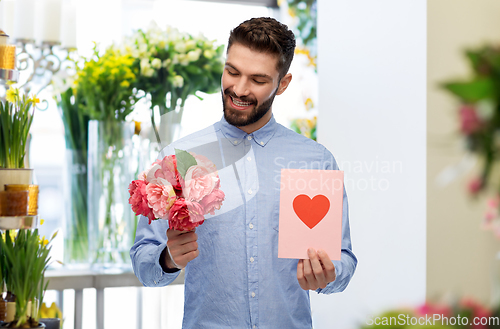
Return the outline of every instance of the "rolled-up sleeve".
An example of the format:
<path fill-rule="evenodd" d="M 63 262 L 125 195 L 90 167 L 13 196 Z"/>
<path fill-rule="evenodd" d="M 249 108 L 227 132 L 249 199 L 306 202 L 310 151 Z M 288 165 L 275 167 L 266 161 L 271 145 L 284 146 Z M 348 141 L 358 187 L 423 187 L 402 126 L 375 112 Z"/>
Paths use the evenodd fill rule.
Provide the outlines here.
<path fill-rule="evenodd" d="M 341 261 L 333 261 L 335 267 L 336 275 L 335 281 L 329 283 L 325 288 L 315 290 L 319 293 L 328 294 L 344 291 L 354 274 L 357 264 L 357 259 L 352 250 L 349 220 L 349 206 L 346 191 L 344 185 L 343 194 L 342 228 Z M 325 149 L 325 156 L 324 161 L 325 165 L 324 170 L 340 170 L 334 158 L 330 152 Z"/>

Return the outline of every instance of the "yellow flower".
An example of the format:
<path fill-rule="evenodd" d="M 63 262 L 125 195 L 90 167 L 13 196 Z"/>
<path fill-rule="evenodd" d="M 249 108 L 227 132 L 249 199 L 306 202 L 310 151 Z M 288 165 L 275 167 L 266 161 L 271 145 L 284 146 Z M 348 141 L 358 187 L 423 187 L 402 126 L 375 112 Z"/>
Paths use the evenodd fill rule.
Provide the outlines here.
<path fill-rule="evenodd" d="M 305 102 L 305 106 L 307 111 L 308 111 L 315 106 L 314 105 L 314 104 L 311 98 L 307 98 Z"/>
<path fill-rule="evenodd" d="M 121 86 L 126 88 L 130 86 L 130 83 L 127 81 L 125 80 L 121 82 L 120 85 Z"/>
<path fill-rule="evenodd" d="M 41 219 L 40 221 L 40 225 L 43 225 L 44 223 L 44 219 Z"/>
<path fill-rule="evenodd" d="M 59 309 L 55 303 L 52 303 L 50 307 L 48 307 L 44 302 L 40 308 L 40 312 L 41 318 L 58 318 L 62 320 L 63 318 L 61 310 Z"/>
<path fill-rule="evenodd" d="M 46 246 L 49 242 L 45 237 L 44 235 L 43 237 L 39 238 L 39 244 L 42 246 Z"/>
<path fill-rule="evenodd" d="M 135 127 L 134 133 L 135 135 L 139 135 L 141 130 L 141 122 L 137 121 L 134 121 Z"/>
<path fill-rule="evenodd" d="M 8 102 L 12 103 L 16 103 L 19 96 L 19 90 L 16 88 L 12 88 L 12 87 L 8 89 L 6 93 L 6 98 Z"/>

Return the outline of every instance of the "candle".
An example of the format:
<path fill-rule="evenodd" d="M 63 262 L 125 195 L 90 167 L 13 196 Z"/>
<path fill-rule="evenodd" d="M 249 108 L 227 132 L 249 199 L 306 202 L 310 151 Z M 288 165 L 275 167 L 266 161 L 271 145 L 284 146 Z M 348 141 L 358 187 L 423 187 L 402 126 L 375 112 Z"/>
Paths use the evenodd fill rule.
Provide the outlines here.
<path fill-rule="evenodd" d="M 45 41 L 50 42 L 60 42 L 61 18 L 61 10 L 62 0 L 37 0 L 36 6 L 35 29 L 35 37 L 37 42 L 41 43 Z"/>
<path fill-rule="evenodd" d="M 14 35 L 16 39 L 34 39 L 34 30 L 35 8 L 36 0 L 15 0 L 14 25 Z"/>
<path fill-rule="evenodd" d="M 5 33 L 11 37 L 11 41 L 14 37 L 14 19 L 15 5 L 15 1 L 13 0 L 4 0 L 0 1 L 0 6 L 2 6 L 2 12 L 0 16 L 1 22 L 0 27 Z"/>
<path fill-rule="evenodd" d="M 77 39 L 76 34 L 76 5 L 74 1 L 64 1 L 62 7 L 61 24 L 60 22 L 61 29 L 61 33 L 60 38 L 61 42 L 61 46 L 67 48 L 76 48 L 77 43 L 76 40 Z"/>

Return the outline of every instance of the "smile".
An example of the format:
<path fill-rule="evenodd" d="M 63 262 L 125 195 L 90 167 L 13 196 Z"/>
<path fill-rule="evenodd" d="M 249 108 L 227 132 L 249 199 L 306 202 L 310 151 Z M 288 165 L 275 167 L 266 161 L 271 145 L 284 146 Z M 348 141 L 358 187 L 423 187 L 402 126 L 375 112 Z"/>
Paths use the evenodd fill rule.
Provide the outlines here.
<path fill-rule="evenodd" d="M 236 99 L 231 96 L 230 95 L 231 102 L 233 106 L 235 109 L 239 109 L 241 110 L 245 109 L 249 107 L 254 103 L 250 102 L 243 102 Z"/>

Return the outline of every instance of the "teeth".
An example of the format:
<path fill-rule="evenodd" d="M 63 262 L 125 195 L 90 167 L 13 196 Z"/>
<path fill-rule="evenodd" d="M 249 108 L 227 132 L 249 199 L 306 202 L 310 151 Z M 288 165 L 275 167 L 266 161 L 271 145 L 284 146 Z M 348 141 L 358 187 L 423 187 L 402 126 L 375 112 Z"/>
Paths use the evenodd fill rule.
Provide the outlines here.
<path fill-rule="evenodd" d="M 244 107 L 249 106 L 253 103 L 250 102 L 241 102 L 236 100 L 235 98 L 231 97 L 234 104 L 238 106 Z"/>

